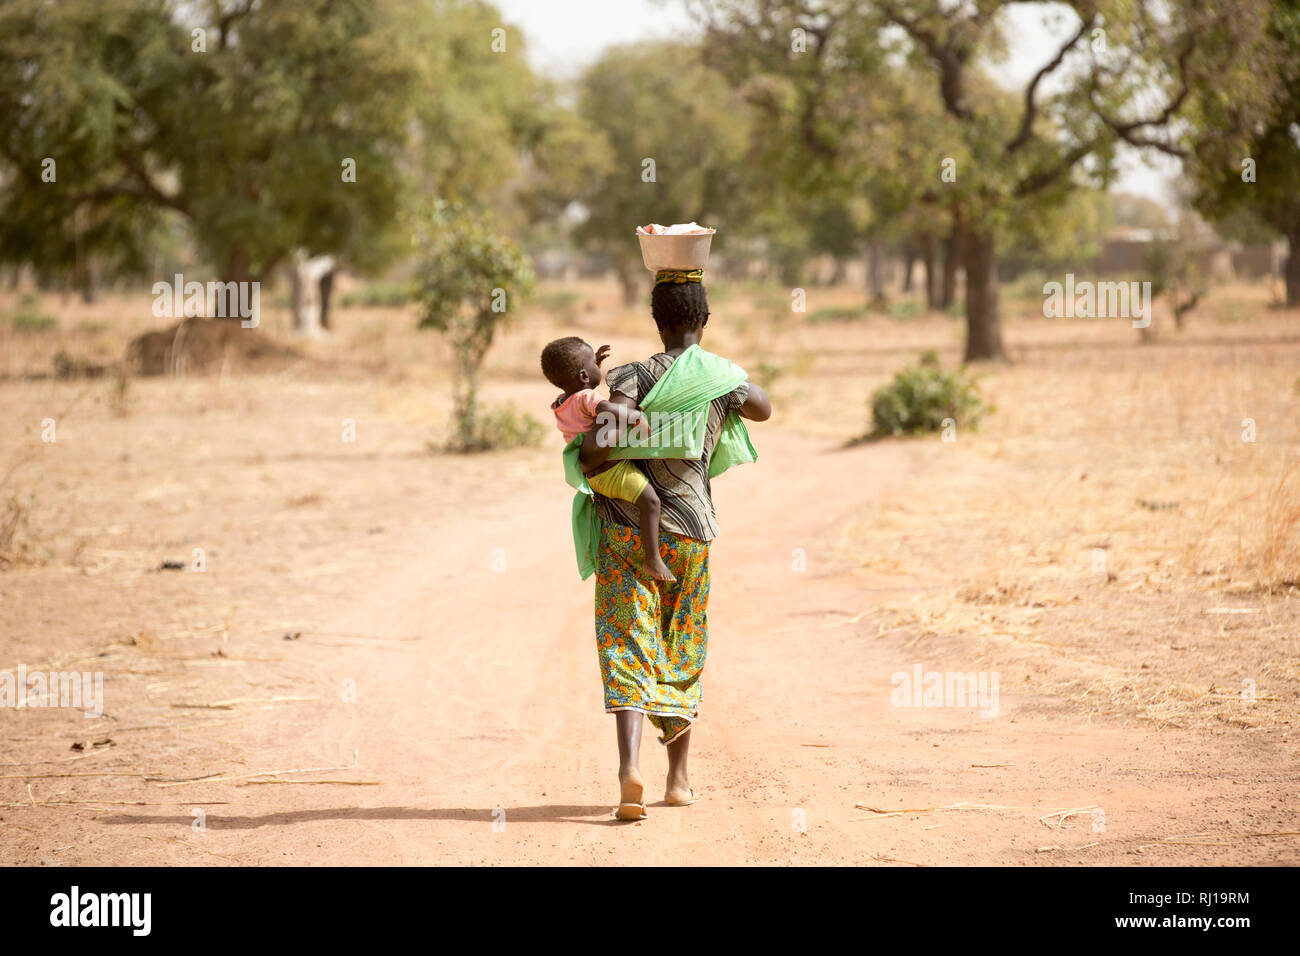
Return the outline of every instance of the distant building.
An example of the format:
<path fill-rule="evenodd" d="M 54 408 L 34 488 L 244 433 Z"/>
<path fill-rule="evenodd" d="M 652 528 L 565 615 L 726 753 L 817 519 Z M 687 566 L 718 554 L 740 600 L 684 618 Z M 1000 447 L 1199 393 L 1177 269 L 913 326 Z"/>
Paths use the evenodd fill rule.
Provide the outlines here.
<path fill-rule="evenodd" d="M 1190 239 L 1195 245 L 1193 256 L 1201 273 L 1218 279 L 1255 278 L 1279 274 L 1282 254 L 1280 242 L 1247 244 L 1226 241 L 1211 232 Z M 1176 231 L 1132 228 L 1115 229 L 1104 239 L 1094 267 L 1099 274 L 1134 274 L 1146 269 L 1154 243 L 1177 241 L 1180 237 Z"/>

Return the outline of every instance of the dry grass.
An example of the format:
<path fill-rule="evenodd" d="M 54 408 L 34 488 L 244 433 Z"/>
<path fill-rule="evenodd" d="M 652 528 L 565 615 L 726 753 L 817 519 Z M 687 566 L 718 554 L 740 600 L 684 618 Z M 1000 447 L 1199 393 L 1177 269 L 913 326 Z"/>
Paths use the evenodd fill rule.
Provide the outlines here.
<path fill-rule="evenodd" d="M 1300 632 L 1300 436 L 1292 380 L 1300 359 L 1300 315 L 1266 311 L 1254 289 L 1219 290 L 1253 305 L 1255 318 L 1224 326 L 1194 321 L 1183 337 L 1139 347 L 1127 328 L 1088 323 L 1078 330 L 1043 321 L 1011 324 L 1014 364 L 989 371 L 984 386 L 999 410 L 979 435 L 961 435 L 954 444 L 926 441 L 919 447 L 927 466 L 906 487 L 852 528 L 848 547 L 866 574 L 936 577 L 939 587 L 895 607 L 889 626 L 909 629 L 918 640 L 969 641 L 986 667 L 1003 666 L 1035 689 L 1070 697 L 1099 714 L 1148 718 L 1163 723 L 1222 722 L 1246 727 L 1290 722 L 1295 713 L 1297 636 Z"/>
<path fill-rule="evenodd" d="M 977 434 L 912 442 L 923 467 L 845 531 L 844 552 L 864 576 L 912 586 L 918 597 L 893 604 L 880 630 L 903 630 L 914 647 L 953 641 L 1030 689 L 1064 697 L 1093 713 L 1174 723 L 1269 725 L 1291 722 L 1300 679 L 1300 429 L 1297 425 L 1300 314 L 1269 309 L 1264 286 L 1217 288 L 1177 336 L 1157 312 L 1155 344 L 1144 346 L 1126 322 L 1042 320 L 1031 303 L 1007 299 L 1010 364 L 981 370 L 984 394 L 998 409 Z M 41 307 L 60 318 L 57 330 L 21 333 L 0 327 L 0 394 L 15 428 L 2 437 L 0 464 L 43 453 L 49 460 L 11 474 L 0 499 L 19 502 L 19 510 L 0 511 L 0 554 L 14 555 L 15 540 L 39 541 L 51 561 L 93 575 L 109 567 L 155 568 L 159 554 L 187 557 L 204 512 L 237 515 L 242 488 L 231 476 L 263 454 L 300 458 L 312 466 L 304 486 L 267 489 L 295 511 L 334 497 L 328 475 L 342 475 L 353 449 L 321 455 L 321 433 L 284 431 L 279 418 L 288 406 L 327 409 L 325 424 L 300 420 L 300 427 L 335 429 L 351 416 L 386 455 L 421 455 L 427 441 L 442 442 L 450 428 L 450 355 L 437 335 L 416 332 L 414 307 L 339 309 L 332 339 L 300 346 L 306 358 L 274 375 L 238 370 L 178 381 L 112 377 L 70 384 L 49 377 L 58 355 L 115 369 L 131 337 L 158 325 L 142 295 L 107 297 L 94 306 L 48 298 Z M 946 365 L 960 357 L 961 322 L 945 316 L 826 318 L 865 299 L 860 289 L 809 289 L 807 313 L 791 313 L 786 288 L 714 283 L 707 346 L 734 358 L 771 387 L 781 426 L 843 442 L 866 431 L 870 393 L 925 349 L 937 349 Z M 554 394 L 536 371 L 541 345 L 562 333 L 614 345 L 613 363 L 644 354 L 654 343 L 643 310 L 624 308 L 613 283 L 581 282 L 561 307 L 528 306 L 490 354 L 484 391 L 539 415 Z M 151 464 L 127 485 L 101 478 L 121 449 L 141 465 L 166 459 L 169 435 L 197 419 L 216 435 L 221 421 L 241 422 L 241 445 L 203 445 L 198 472 L 179 477 Z M 64 447 L 41 448 L 37 424 L 82 391 L 90 396 L 70 427 L 103 430 L 95 458 L 74 460 Z M 458 467 L 455 480 L 473 482 L 476 468 L 520 468 L 531 452 Z M 261 330 L 285 340 L 289 322 L 284 310 L 266 309 Z M 168 534 L 136 532 L 163 505 L 174 515 Z M 241 532 L 233 516 L 219 530 L 231 540 Z M 0 314 L 13 304 L 0 294 Z"/>

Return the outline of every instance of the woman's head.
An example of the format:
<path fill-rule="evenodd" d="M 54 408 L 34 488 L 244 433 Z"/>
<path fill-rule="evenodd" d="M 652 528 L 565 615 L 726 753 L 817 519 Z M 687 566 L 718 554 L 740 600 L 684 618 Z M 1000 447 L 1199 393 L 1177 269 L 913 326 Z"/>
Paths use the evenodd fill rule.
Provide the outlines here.
<path fill-rule="evenodd" d="M 678 339 L 685 333 L 701 333 L 710 315 L 705 288 L 697 276 L 684 281 L 662 278 L 666 273 L 658 273 L 651 297 L 651 311 L 662 338 L 667 342 L 669 338 Z"/>

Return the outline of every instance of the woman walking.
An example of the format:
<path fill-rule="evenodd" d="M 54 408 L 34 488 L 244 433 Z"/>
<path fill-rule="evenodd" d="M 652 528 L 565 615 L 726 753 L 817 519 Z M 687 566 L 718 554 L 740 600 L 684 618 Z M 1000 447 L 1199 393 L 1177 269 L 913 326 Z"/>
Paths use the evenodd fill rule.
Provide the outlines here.
<path fill-rule="evenodd" d="M 596 494 L 596 507 L 603 524 L 596 562 L 595 619 L 606 711 L 616 715 L 619 754 L 620 820 L 645 818 L 644 783 L 638 765 L 643 714 L 659 730 L 667 747 L 669 766 L 664 803 L 683 807 L 699 799 L 689 782 L 687 765 L 690 731 L 702 697 L 701 678 L 708 645 L 709 544 L 719 531 L 710 492 L 710 467 L 731 414 L 762 422 L 770 417 L 772 407 L 764 390 L 747 379 L 708 400 L 701 455 L 697 459 L 656 457 L 635 460 L 660 498 L 660 553 L 676 580 L 659 582 L 647 575 L 639 558 L 641 546 L 636 505 Z M 628 406 L 639 405 L 680 357 L 690 352 L 689 366 L 705 368 L 707 381 L 727 381 L 724 376 L 711 376 L 710 371 L 724 365 L 744 377 L 737 367 L 698 348 L 710 314 L 701 271 L 659 271 L 650 306 L 665 350 L 645 360 L 613 368 L 607 376 L 612 402 Z"/>

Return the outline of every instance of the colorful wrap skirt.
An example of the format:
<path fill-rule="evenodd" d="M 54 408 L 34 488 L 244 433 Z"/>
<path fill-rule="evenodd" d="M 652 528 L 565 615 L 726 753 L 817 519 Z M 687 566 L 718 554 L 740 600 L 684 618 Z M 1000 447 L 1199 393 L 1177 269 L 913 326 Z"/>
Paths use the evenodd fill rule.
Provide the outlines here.
<path fill-rule="evenodd" d="M 710 586 L 708 542 L 660 531 L 660 555 L 678 580 L 664 583 L 647 577 L 642 570 L 640 534 L 627 527 L 606 522 L 598 554 L 595 599 L 596 638 L 607 712 L 629 710 L 643 712 L 660 732 L 665 745 L 690 730 L 702 697 L 701 676 L 707 653 L 707 606 Z"/>

